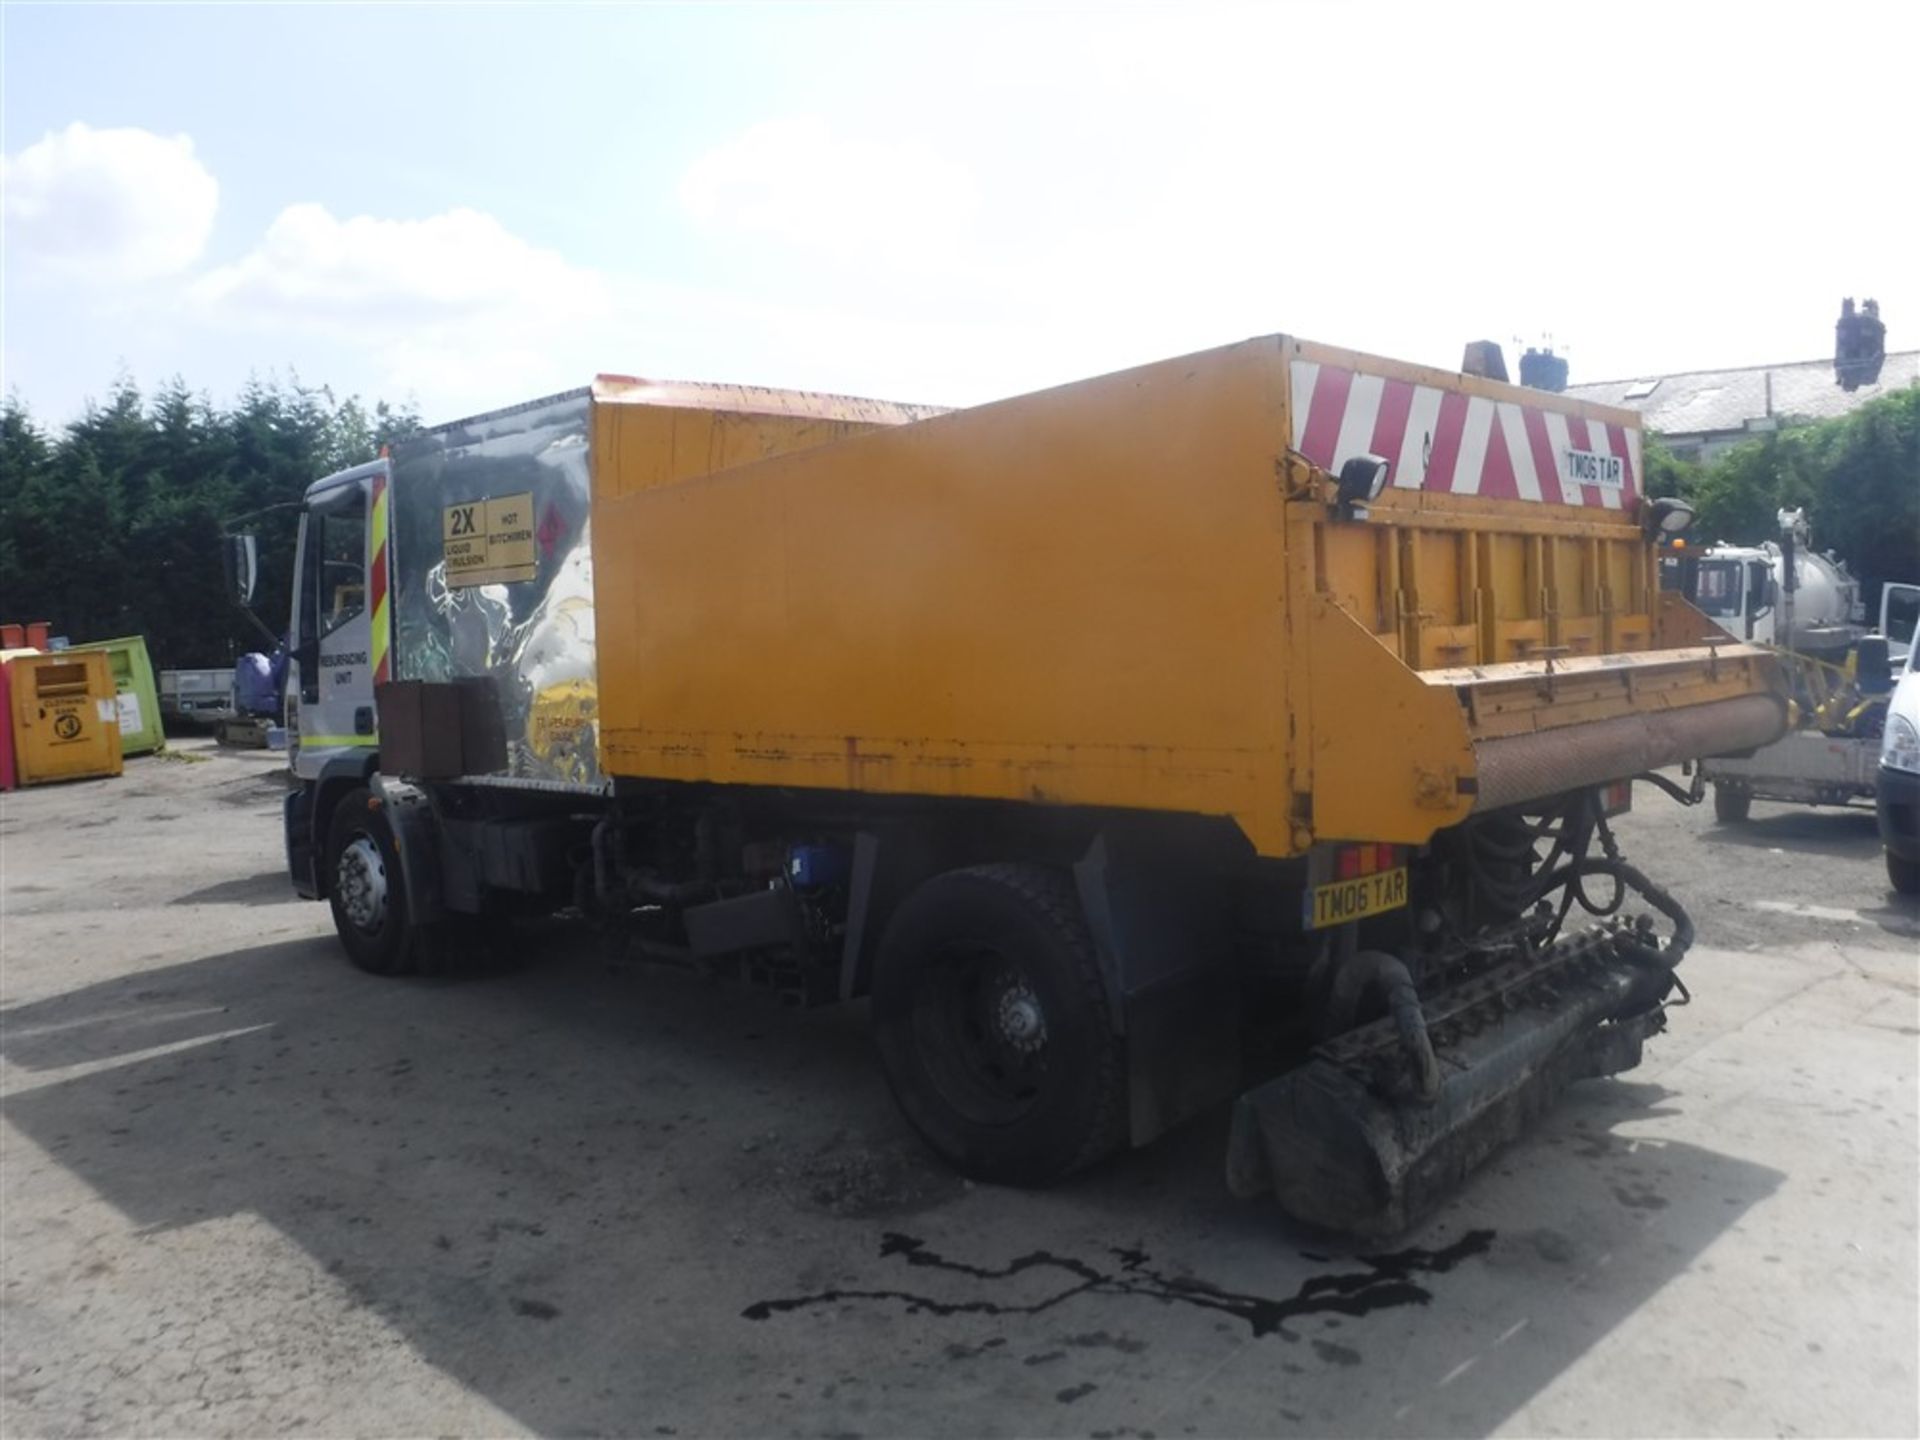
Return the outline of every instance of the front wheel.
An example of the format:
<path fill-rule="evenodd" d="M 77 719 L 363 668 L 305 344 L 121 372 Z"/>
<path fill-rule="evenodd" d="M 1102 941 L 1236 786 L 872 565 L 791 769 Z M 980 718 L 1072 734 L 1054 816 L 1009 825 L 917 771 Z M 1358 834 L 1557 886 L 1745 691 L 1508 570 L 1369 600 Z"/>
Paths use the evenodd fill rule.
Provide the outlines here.
<path fill-rule="evenodd" d="M 1898 893 L 1904 895 L 1920 895 L 1920 860 L 1900 857 L 1889 850 L 1884 855 L 1890 885 Z"/>
<path fill-rule="evenodd" d="M 324 855 L 330 904 L 339 938 L 355 966 L 375 974 L 390 975 L 406 973 L 411 967 L 412 948 L 406 900 L 397 848 L 379 798 L 362 787 L 343 797 L 332 812 Z"/>
<path fill-rule="evenodd" d="M 1737 824 L 1745 822 L 1749 817 L 1752 801 L 1751 792 L 1722 783 L 1716 783 L 1714 787 L 1714 809 L 1716 820 L 1724 824 Z"/>
<path fill-rule="evenodd" d="M 1057 1180 L 1120 1149 L 1126 1138 L 1126 1075 L 1123 1044 L 1114 1029 L 1093 943 L 1069 875 L 1042 866 L 1002 864 L 953 871 L 928 881 L 907 898 L 890 922 L 879 958 L 872 997 L 876 1038 L 890 1086 L 907 1119 L 939 1154 L 963 1173 L 996 1182 L 1035 1186 Z"/>

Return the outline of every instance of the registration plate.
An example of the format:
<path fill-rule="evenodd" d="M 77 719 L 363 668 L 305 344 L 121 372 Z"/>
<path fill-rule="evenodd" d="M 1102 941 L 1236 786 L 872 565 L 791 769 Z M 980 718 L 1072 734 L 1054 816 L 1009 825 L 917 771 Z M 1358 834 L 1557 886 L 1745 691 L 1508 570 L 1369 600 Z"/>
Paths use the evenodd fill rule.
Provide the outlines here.
<path fill-rule="evenodd" d="M 1408 870 L 1401 867 L 1313 888 L 1306 898 L 1304 921 L 1307 928 L 1320 928 L 1349 922 L 1405 906 L 1408 902 Z"/>
<path fill-rule="evenodd" d="M 1624 481 L 1624 464 L 1621 458 L 1611 454 L 1571 448 L 1563 451 L 1563 479 L 1576 484 L 1598 486 L 1611 489 L 1621 489 Z"/>

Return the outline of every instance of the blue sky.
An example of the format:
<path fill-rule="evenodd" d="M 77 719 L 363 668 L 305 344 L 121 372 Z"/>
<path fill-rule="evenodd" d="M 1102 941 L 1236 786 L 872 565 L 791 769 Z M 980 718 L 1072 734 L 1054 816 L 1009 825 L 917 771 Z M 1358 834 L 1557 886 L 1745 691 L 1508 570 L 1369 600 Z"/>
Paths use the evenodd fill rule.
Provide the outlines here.
<path fill-rule="evenodd" d="M 42 6 L 4 5 L 4 383 L 49 424 L 67 420 L 123 366 L 144 386 L 177 372 L 223 401 L 253 372 L 287 371 L 345 393 L 413 400 L 434 420 L 581 383 L 598 370 L 785 385 L 963 404 L 1276 329 L 1448 366 L 1468 338 L 1554 338 L 1581 379 L 1813 357 L 1826 351 L 1841 294 L 1879 297 L 1896 349 L 1920 337 L 1920 199 L 1896 172 L 1911 161 L 1914 118 L 1895 56 L 1920 52 L 1914 8 L 1793 5 L 1714 6 L 1270 5 L 1253 7 L 633 6 Z"/>

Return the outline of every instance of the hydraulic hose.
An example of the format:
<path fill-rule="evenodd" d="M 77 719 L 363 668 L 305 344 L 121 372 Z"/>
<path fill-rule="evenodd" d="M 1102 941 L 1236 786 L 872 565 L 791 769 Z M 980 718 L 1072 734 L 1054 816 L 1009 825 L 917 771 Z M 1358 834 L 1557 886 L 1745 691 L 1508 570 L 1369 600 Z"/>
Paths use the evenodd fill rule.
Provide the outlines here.
<path fill-rule="evenodd" d="M 1349 1028 L 1359 1014 L 1361 1002 L 1370 991 L 1379 994 L 1393 1020 L 1414 1075 L 1418 1098 L 1429 1103 L 1440 1093 L 1441 1073 L 1413 978 L 1403 962 L 1391 954 L 1378 951 L 1357 952 L 1338 967 L 1334 975 L 1326 1004 L 1337 1029 Z"/>
<path fill-rule="evenodd" d="M 1691 806 L 1699 804 L 1704 796 L 1704 786 L 1697 766 L 1695 772 L 1695 785 L 1690 789 L 1684 789 L 1665 777 L 1653 772 L 1643 772 L 1631 777 L 1637 781 L 1643 781 L 1658 788 L 1682 805 Z"/>

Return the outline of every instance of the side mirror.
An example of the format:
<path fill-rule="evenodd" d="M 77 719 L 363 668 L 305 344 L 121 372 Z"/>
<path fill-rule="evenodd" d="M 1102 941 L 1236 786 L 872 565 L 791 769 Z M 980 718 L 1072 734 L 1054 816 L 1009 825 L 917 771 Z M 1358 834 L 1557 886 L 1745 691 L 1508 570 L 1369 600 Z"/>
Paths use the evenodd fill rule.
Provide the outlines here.
<path fill-rule="evenodd" d="M 226 535 L 226 566 L 229 591 L 237 604 L 243 607 L 249 605 L 254 595 L 257 581 L 257 542 L 255 534 L 248 533 Z"/>

